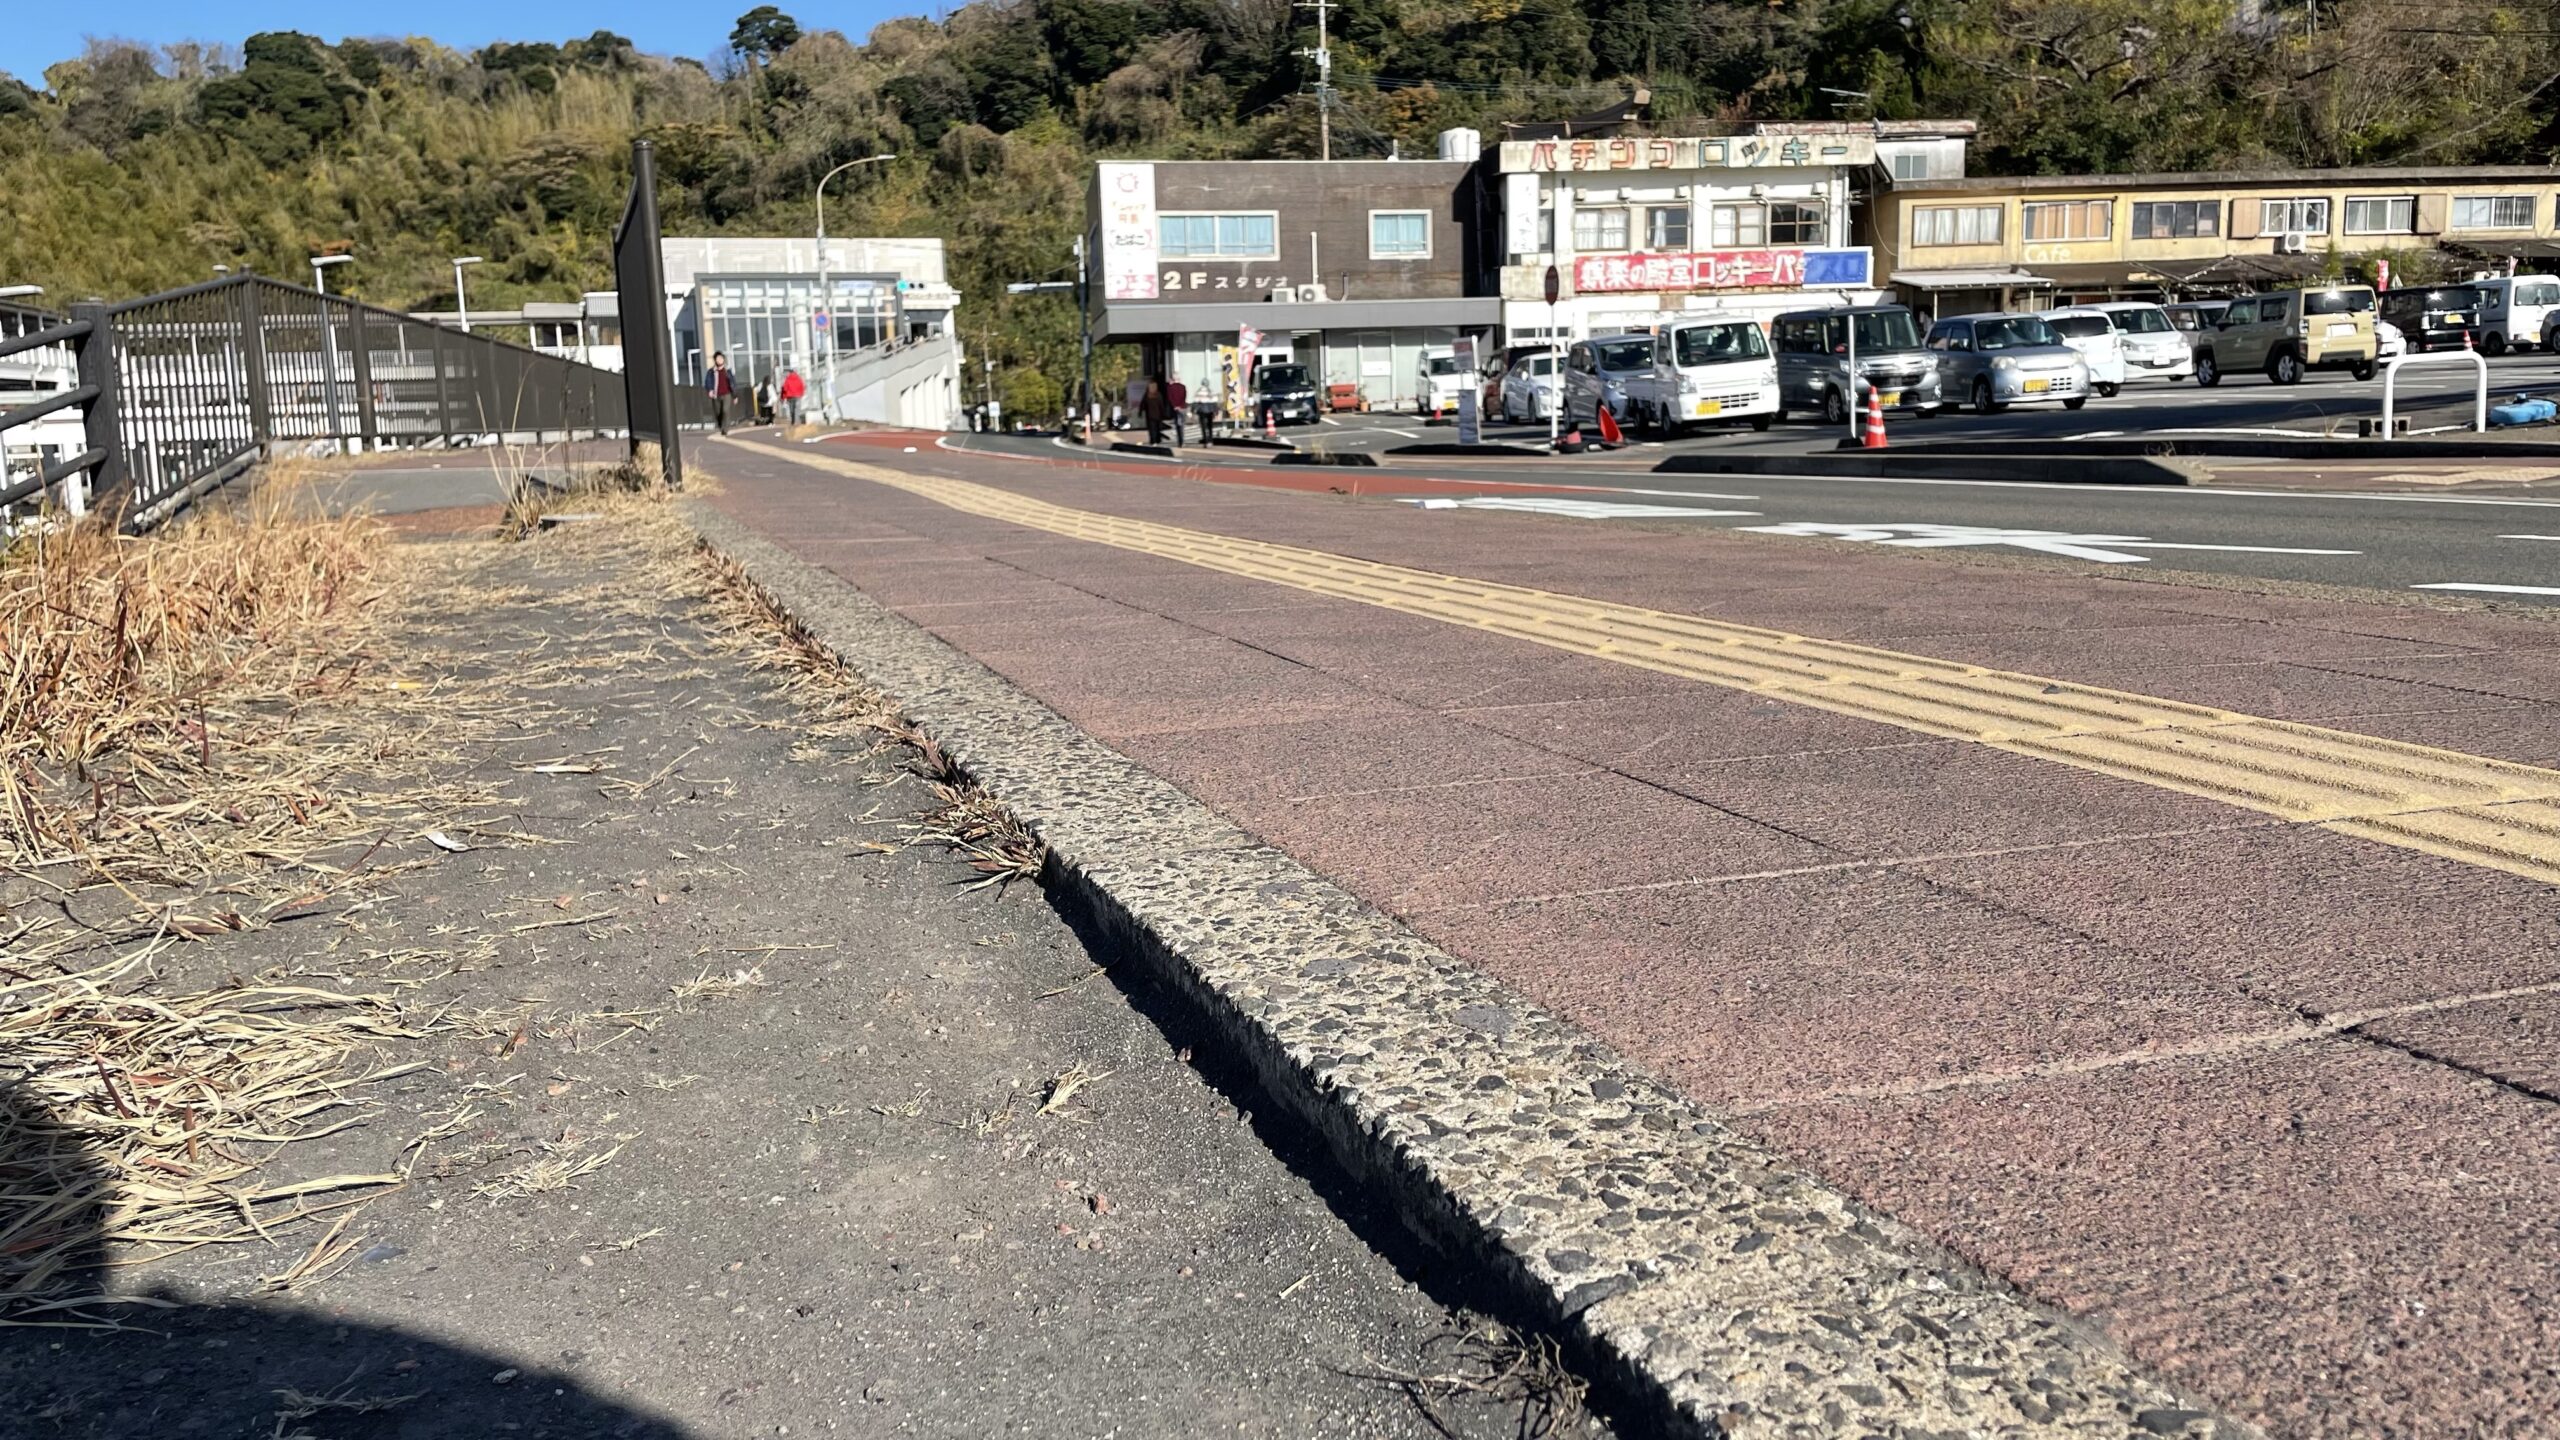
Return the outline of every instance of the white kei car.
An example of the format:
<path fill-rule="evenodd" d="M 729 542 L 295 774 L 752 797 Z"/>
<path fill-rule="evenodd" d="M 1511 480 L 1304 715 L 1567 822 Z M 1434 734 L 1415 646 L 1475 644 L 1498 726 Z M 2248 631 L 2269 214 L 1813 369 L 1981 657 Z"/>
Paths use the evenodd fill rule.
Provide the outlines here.
<path fill-rule="evenodd" d="M 1557 371 L 1558 357 L 1551 352 L 1535 352 L 1520 357 L 1503 375 L 1499 395 L 1499 419 L 1515 422 L 1543 421 L 1556 410 L 1560 389 Z"/>

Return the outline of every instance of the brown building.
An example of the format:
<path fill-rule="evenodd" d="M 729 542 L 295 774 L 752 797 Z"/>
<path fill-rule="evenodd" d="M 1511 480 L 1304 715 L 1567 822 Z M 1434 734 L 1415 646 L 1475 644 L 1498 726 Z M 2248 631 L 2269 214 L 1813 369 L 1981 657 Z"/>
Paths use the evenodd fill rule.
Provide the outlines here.
<path fill-rule="evenodd" d="M 1197 400 L 1217 394 L 1244 326 L 1259 334 L 1258 354 L 1308 364 L 1325 384 L 1354 384 L 1375 408 L 1411 404 L 1424 348 L 1493 331 L 1501 317 L 1483 237 L 1500 233 L 1493 195 L 1481 180 L 1473 133 L 1451 132 L 1437 160 L 1104 162 L 1096 167 L 1088 204 L 1094 338 L 1141 345 L 1144 371 L 1181 378 Z"/>

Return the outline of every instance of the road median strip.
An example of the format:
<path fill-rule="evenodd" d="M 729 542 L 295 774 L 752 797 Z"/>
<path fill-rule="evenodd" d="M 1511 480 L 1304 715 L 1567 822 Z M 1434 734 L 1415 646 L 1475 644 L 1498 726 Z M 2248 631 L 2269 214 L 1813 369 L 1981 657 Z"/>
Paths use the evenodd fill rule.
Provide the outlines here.
<path fill-rule="evenodd" d="M 1195 1005 L 1258 1079 L 1425 1240 L 1489 1276 L 1528 1317 L 1552 1328 L 1664 1432 L 1702 1435 L 1997 1434 L 2018 1436 L 2249 1435 L 2144 1374 L 2101 1334 L 2041 1308 L 1743 1139 L 1592 1039 L 1431 945 L 1067 722 L 993 672 L 720 513 L 689 506 L 701 534 L 836 656 L 892 697 L 955 763 L 1038 831 L 1051 853 L 1048 882 L 1069 905 L 1083 908 Z M 885 471 L 791 457 L 893 483 Z"/>

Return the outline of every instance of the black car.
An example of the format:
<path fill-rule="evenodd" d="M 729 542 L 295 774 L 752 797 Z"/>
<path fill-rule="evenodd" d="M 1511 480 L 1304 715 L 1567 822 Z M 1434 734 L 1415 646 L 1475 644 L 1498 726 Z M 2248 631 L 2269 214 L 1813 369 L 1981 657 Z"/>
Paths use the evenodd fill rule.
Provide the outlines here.
<path fill-rule="evenodd" d="M 1279 424 L 1318 423 L 1320 414 L 1317 386 L 1308 366 L 1300 363 L 1264 363 L 1255 369 L 1253 418 L 1257 424 L 1267 414 Z"/>
<path fill-rule="evenodd" d="M 2379 304 L 2380 317 L 2400 330 L 2409 349 L 2415 352 L 2462 347 L 2466 336 L 2478 325 L 2479 293 L 2469 286 L 2411 287 L 2394 288 L 2381 293 Z"/>

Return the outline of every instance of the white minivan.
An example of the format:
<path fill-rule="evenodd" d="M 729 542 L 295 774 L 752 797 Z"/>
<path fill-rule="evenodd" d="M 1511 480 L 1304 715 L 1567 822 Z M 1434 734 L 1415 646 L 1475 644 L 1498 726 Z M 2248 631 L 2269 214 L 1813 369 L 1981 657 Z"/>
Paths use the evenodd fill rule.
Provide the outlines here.
<path fill-rule="evenodd" d="M 2544 274 L 2523 274 L 2469 282 L 2479 299 L 2476 322 L 2480 328 L 2480 349 L 2493 358 L 2510 349 L 2540 344 L 2546 351 L 2554 348 L 2552 332 L 2560 327 L 2560 277 Z"/>
<path fill-rule="evenodd" d="M 1769 430 L 1780 408 L 1776 362 L 1760 322 L 1743 314 L 1709 313 L 1668 318 L 1655 329 L 1651 365 L 1623 383 L 1631 421 L 1668 438 L 1687 426 L 1714 421 L 1748 421 L 1754 430 Z"/>

